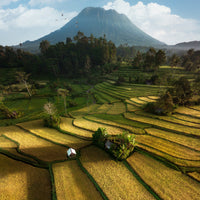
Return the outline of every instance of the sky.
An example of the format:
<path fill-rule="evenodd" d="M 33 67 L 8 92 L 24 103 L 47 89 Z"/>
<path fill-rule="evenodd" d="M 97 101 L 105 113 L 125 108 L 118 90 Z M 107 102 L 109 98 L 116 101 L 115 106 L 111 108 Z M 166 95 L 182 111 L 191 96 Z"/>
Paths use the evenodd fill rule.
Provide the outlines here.
<path fill-rule="evenodd" d="M 114 9 L 118 12 L 124 14 L 137 26 L 142 30 L 153 37 L 169 45 L 196 40 L 200 40 L 200 11 L 199 13 L 200 4 L 200 0 L 140 0 L 142 1 L 134 0 L 0 0 L 0 45 L 6 46 L 7 45 L 17 45 L 28 40 L 33 41 L 62 27 L 74 17 L 83 9 L 86 7 L 101 7 L 107 10 L 110 9 Z"/>

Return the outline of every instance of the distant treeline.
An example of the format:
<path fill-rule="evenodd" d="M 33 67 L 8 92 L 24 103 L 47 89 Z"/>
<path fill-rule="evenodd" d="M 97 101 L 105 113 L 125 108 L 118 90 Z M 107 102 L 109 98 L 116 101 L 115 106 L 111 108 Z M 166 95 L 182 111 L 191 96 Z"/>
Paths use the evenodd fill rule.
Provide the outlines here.
<path fill-rule="evenodd" d="M 105 37 L 96 38 L 91 35 L 90 37 L 86 37 L 82 32 L 78 32 L 76 36 L 72 39 L 70 38 L 66 38 L 66 43 L 62 42 L 52 45 L 46 40 L 40 43 L 40 47 L 41 53 L 37 55 L 22 51 L 21 49 L 14 50 L 13 48 L 0 46 L 0 68 L 17 68 L 33 75 L 42 74 L 50 74 L 55 76 L 78 77 L 85 76 L 91 73 L 97 72 L 102 73 L 108 73 L 112 71 L 116 66 L 114 64 L 116 61 L 116 49 L 115 45 L 111 41 L 107 41 Z"/>

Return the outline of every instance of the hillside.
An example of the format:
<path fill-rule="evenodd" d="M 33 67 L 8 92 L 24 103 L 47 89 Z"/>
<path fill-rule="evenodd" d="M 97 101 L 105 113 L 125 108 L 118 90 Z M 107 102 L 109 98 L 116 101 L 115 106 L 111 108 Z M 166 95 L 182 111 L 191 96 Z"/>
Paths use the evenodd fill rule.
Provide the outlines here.
<path fill-rule="evenodd" d="M 31 42 L 27 41 L 23 43 L 22 48 L 27 49 L 32 49 L 38 48 L 39 44 L 42 40 L 48 40 L 52 44 L 59 42 L 65 42 L 67 37 L 73 38 L 77 33 L 79 31 L 83 32 L 86 36 L 90 36 L 92 34 L 96 37 L 102 37 L 106 35 L 107 40 L 110 40 L 116 44 L 114 45 L 127 44 L 130 46 L 134 45 L 137 46 L 159 46 L 165 44 L 153 38 L 141 30 L 132 23 L 125 15 L 117 13 L 115 10 L 105 10 L 102 8 L 98 8 L 88 7 L 83 10 L 75 17 L 69 22 L 61 28 L 37 40 Z"/>

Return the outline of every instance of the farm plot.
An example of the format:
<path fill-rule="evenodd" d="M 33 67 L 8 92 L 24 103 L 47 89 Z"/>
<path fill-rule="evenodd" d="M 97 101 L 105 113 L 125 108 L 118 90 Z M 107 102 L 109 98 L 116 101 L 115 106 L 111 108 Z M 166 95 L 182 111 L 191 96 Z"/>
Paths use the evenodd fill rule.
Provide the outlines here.
<path fill-rule="evenodd" d="M 151 118 L 138 115 L 131 113 L 126 113 L 124 114 L 125 118 L 136 121 L 153 125 L 154 126 L 159 127 L 170 130 L 171 131 L 180 132 L 181 134 L 183 133 L 189 135 L 191 135 L 200 136 L 200 134 L 199 129 L 195 128 L 187 127 L 182 125 L 176 124 L 170 122 L 162 121 L 158 119 Z"/>
<path fill-rule="evenodd" d="M 6 138 L 2 136 L 0 136 L 0 148 L 9 149 L 17 148 L 17 144 Z"/>
<path fill-rule="evenodd" d="M 2 134 L 11 139 L 15 141 L 19 144 L 19 147 L 20 151 L 31 156 L 33 156 L 40 160 L 47 161 L 62 160 L 66 159 L 66 152 L 67 148 L 57 145 L 42 139 L 31 134 L 26 132 L 19 128 L 15 126 L 11 126 L 9 127 L 3 127 L 0 129 Z"/>
<path fill-rule="evenodd" d="M 199 161 L 199 166 L 200 164 L 200 152 L 197 152 L 193 150 L 178 144 L 152 136 L 148 135 L 138 135 L 140 136 L 136 136 L 136 141 L 138 144 L 136 145 L 140 146 L 140 144 L 147 146 L 151 148 L 156 149 L 169 155 L 179 158 L 187 160 Z"/>
<path fill-rule="evenodd" d="M 174 142 L 187 147 L 195 150 L 200 151 L 200 139 L 189 137 L 188 137 L 184 135 L 176 134 L 172 132 L 160 130 L 161 129 L 152 128 L 148 128 L 144 130 L 151 135 L 168 140 L 169 141 Z"/>
<path fill-rule="evenodd" d="M 126 101 L 127 103 L 127 111 L 130 112 L 134 112 L 138 110 L 139 108 L 137 106 L 130 104 Z"/>
<path fill-rule="evenodd" d="M 177 124 L 183 125 L 196 128 L 200 128 L 200 124 L 198 124 L 191 122 L 181 120 L 173 117 L 173 115 L 171 116 L 160 116 L 148 113 L 142 111 L 138 111 L 134 113 L 140 115 L 147 117 L 151 117 L 157 119 L 159 119 L 163 121 L 171 122 Z"/>
<path fill-rule="evenodd" d="M 102 123 L 106 125 L 116 126 L 117 127 L 122 128 L 136 134 L 144 134 L 144 130 L 140 128 L 134 127 L 129 125 L 123 124 L 118 123 L 107 120 L 106 120 L 92 116 L 90 115 L 91 116 L 86 116 L 85 118 L 93 121 L 96 122 Z"/>
<path fill-rule="evenodd" d="M 107 153 L 96 147 L 92 146 L 91 147 L 85 148 L 81 150 L 81 157 L 80 159 L 83 165 L 86 169 L 93 177 L 103 191 L 110 200 L 119 199 L 127 200 L 134 199 L 138 199 L 136 200 L 143 199 L 141 200 L 146 199 L 150 200 L 155 198 L 148 192 L 142 184 L 140 184 L 127 168 L 120 162 L 116 162 L 109 157 Z"/>
<path fill-rule="evenodd" d="M 181 120 L 195 123 L 200 124 L 200 119 L 191 117 L 189 116 L 184 115 L 180 114 L 173 114 L 173 118 L 174 117 Z"/>
<path fill-rule="evenodd" d="M 90 141 L 86 141 L 75 137 L 73 136 L 61 133 L 58 131 L 54 129 L 48 128 L 43 126 L 43 124 L 42 120 L 36 120 L 29 122 L 21 123 L 18 125 L 22 127 L 27 130 L 28 130 L 32 133 L 38 136 L 46 139 L 50 141 L 71 147 L 77 149 L 84 147 L 91 143 Z"/>
<path fill-rule="evenodd" d="M 73 125 L 73 119 L 71 118 L 66 118 L 62 117 L 61 120 L 60 126 L 61 130 L 63 130 L 76 135 L 81 136 L 88 138 L 88 137 L 91 138 L 92 138 L 92 136 L 93 132 L 81 129 L 74 126 Z"/>
<path fill-rule="evenodd" d="M 146 102 L 156 102 L 156 100 L 148 98 L 149 97 L 138 97 L 138 99 Z"/>
<path fill-rule="evenodd" d="M 74 125 L 81 128 L 92 131 L 96 131 L 98 128 L 103 127 L 101 128 L 106 128 L 106 129 L 110 135 L 117 135 L 123 132 L 125 130 L 120 128 L 119 128 L 99 123 L 90 121 L 82 118 L 79 118 L 74 120 Z"/>
<path fill-rule="evenodd" d="M 187 174 L 189 175 L 189 176 L 195 179 L 200 182 L 200 172 L 192 172 Z"/>
<path fill-rule="evenodd" d="M 90 114 L 99 113 L 106 113 L 110 108 L 111 110 L 112 104 L 104 104 L 99 107 L 98 108 L 95 112 L 90 113 Z"/>
<path fill-rule="evenodd" d="M 48 170 L 33 167 L 22 162 L 16 161 L 5 156 L 1 154 L 0 155 L 0 181 L 0 200 L 28 200 L 26 199 L 33 200 L 47 200 L 51 199 L 51 183 L 50 176 Z"/>
<path fill-rule="evenodd" d="M 116 115 L 126 112 L 126 108 L 124 104 L 125 103 L 120 102 L 118 103 L 114 103 L 110 110 L 108 110 L 107 114 L 111 114 Z"/>
<path fill-rule="evenodd" d="M 148 103 L 144 101 L 139 99 L 140 98 L 133 97 L 135 98 L 130 98 L 130 102 L 131 101 L 140 105 L 143 105 Z"/>
<path fill-rule="evenodd" d="M 188 116 L 196 117 L 200 118 L 200 111 L 199 111 L 185 107 L 180 107 L 176 109 L 175 112 L 181 114 L 190 115 Z"/>
<path fill-rule="evenodd" d="M 178 171 L 171 169 L 167 167 L 161 163 L 149 157 L 136 152 L 131 156 L 127 159 L 128 162 L 131 166 L 140 176 L 161 198 L 162 199 L 168 200 L 175 199 L 195 199 L 195 200 L 199 199 L 200 193 L 200 184 Z"/>
<path fill-rule="evenodd" d="M 79 117 L 86 115 L 91 112 L 95 111 L 100 105 L 96 104 L 91 104 L 93 105 L 90 105 L 86 107 L 82 108 L 78 110 L 73 111 L 70 113 L 72 116 Z"/>
<path fill-rule="evenodd" d="M 57 198 L 59 200 L 76 199 L 80 200 L 93 199 L 98 199 L 96 200 L 102 199 L 101 195 L 100 194 L 96 189 L 85 173 L 83 173 L 83 172 L 79 166 L 78 167 L 77 161 L 69 161 L 65 162 L 59 163 L 53 165 L 53 171 L 55 183 Z"/>
<path fill-rule="evenodd" d="M 125 102 L 128 104 L 132 105 L 136 108 L 138 109 L 136 110 L 140 110 L 143 105 L 141 104 L 136 103 L 130 100 L 126 99 Z"/>

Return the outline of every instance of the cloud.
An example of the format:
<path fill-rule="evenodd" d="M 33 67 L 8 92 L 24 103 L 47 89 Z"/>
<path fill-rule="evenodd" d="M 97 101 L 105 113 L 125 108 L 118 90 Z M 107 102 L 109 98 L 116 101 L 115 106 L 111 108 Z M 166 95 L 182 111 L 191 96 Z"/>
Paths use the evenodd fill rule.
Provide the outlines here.
<path fill-rule="evenodd" d="M 60 3 L 64 1 L 67 1 L 65 0 L 30 0 L 29 3 L 29 5 L 33 7 L 36 6 L 37 6 L 52 5 L 56 3 Z"/>
<path fill-rule="evenodd" d="M 49 33 L 58 29 L 64 25 L 78 13 L 75 12 L 65 13 L 50 7 L 46 7 L 39 9 L 29 9 L 26 7 L 21 5 L 14 9 L 0 9 L 0 45 L 11 45 L 18 44 L 27 40 L 34 40 L 39 38 Z"/>
<path fill-rule="evenodd" d="M 146 5 L 140 1 L 136 4 L 131 6 L 129 3 L 124 0 L 116 0 L 113 2 L 109 2 L 103 7 L 106 9 L 114 9 L 118 12 L 125 15 L 137 26 L 142 30 L 153 37 L 168 44 L 175 44 L 181 42 L 196 40 L 200 40 L 200 23 L 193 19 L 186 19 L 172 13 L 170 8 L 156 3 L 149 3 Z"/>
<path fill-rule="evenodd" d="M 18 0 L 0 0 L 0 7 L 9 5 L 10 4 L 14 2 L 20 1 Z"/>

